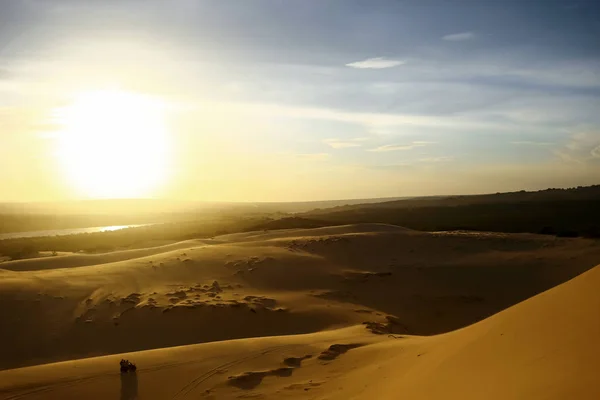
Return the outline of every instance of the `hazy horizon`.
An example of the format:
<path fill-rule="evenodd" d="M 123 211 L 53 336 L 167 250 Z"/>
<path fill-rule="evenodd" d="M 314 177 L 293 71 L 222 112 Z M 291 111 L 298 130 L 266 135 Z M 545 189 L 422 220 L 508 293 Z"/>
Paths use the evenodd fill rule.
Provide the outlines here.
<path fill-rule="evenodd" d="M 262 0 L 224 2 L 212 0 L 79 2 L 72 0 L 26 0 L 1 3 L 0 7 L 0 202 L 45 202 L 113 198 L 154 198 L 169 201 L 247 202 L 299 202 L 490 193 L 593 185 L 600 176 L 600 38 L 599 3 L 589 0 L 570 2 L 557 0 L 484 2 L 466 0 L 450 4 L 442 0 L 289 2 Z"/>
<path fill-rule="evenodd" d="M 416 196 L 397 196 L 375 197 L 335 198 L 323 198 L 311 200 L 258 201 L 244 200 L 221 201 L 215 200 L 193 200 L 179 199 L 164 197 L 139 197 L 117 198 L 78 198 L 63 200 L 53 200 L 47 201 L 41 200 L 35 201 L 0 201 L 0 205 L 21 204 L 41 205 L 42 204 L 58 204 L 81 203 L 129 202 L 142 201 L 187 204 L 230 204 L 234 205 L 253 204 L 277 204 L 281 203 L 285 204 L 322 203 L 331 203 L 348 201 L 352 202 L 367 201 L 381 201 L 401 199 L 409 199 L 463 196 L 480 196 L 526 192 L 537 192 L 551 190 L 565 190 L 598 186 L 599 184 L 556 187 L 548 187 L 540 189 L 519 189 L 503 192 L 486 192 L 464 193 L 440 193 L 432 195 Z"/>

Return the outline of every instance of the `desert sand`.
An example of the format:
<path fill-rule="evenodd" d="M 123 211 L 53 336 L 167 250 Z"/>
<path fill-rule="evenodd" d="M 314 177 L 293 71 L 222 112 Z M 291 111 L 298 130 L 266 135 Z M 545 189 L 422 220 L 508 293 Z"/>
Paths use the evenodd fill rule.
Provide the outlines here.
<path fill-rule="evenodd" d="M 154 248 L 100 255 L 73 255 L 0 263 L 0 399 L 136 399 L 232 399 L 241 398 L 388 399 L 535 399 L 600 399 L 600 317 L 600 266 L 600 242 L 587 239 L 563 239 L 539 235 L 460 232 L 422 233 L 390 225 L 365 224 L 316 229 L 242 233 Z M 117 366 L 122 357 L 137 363 L 138 372 L 121 374 Z"/>

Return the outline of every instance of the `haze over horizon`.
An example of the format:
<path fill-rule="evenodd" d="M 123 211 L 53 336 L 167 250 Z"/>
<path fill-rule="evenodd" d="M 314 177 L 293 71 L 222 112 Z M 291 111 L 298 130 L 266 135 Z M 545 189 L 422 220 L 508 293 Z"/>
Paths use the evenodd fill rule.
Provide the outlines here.
<path fill-rule="evenodd" d="M 594 0 L 562 1 L 445 2 L 440 0 L 418 1 L 222 1 L 210 0 L 81 2 L 72 0 L 24 0 L 0 4 L 0 202 L 55 201 L 114 198 L 155 198 L 210 201 L 299 201 L 503 192 L 597 184 L 600 173 L 600 4 Z"/>

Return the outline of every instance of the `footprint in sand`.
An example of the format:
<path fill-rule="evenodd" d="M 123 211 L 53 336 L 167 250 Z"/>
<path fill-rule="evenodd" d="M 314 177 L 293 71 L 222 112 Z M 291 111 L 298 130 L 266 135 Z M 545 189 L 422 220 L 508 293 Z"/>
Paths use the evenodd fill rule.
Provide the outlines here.
<path fill-rule="evenodd" d="M 351 344 L 335 344 L 331 345 L 328 349 L 322 352 L 318 357 L 319 360 L 330 361 L 335 359 L 341 355 L 352 349 L 360 347 L 364 345 L 359 343 L 355 343 Z"/>
<path fill-rule="evenodd" d="M 313 357 L 309 354 L 302 357 L 289 357 L 284 359 L 283 362 L 286 366 L 266 371 L 256 371 L 246 372 L 242 374 L 228 377 L 228 384 L 244 390 L 250 390 L 260 385 L 263 379 L 268 376 L 284 377 L 288 377 L 292 376 L 294 369 L 302 367 L 301 366 L 302 361 Z M 307 384 L 300 384 L 304 389 Z M 314 386 L 320 385 L 319 383 Z M 309 381 L 310 384 L 313 381 Z"/>
<path fill-rule="evenodd" d="M 169 296 L 180 299 L 184 299 L 188 296 L 187 295 L 184 290 L 180 290 L 178 291 L 166 293 L 167 296 Z"/>
<path fill-rule="evenodd" d="M 312 380 L 307 382 L 301 383 L 297 383 L 284 387 L 285 390 L 301 390 L 308 391 L 311 389 L 316 388 L 322 385 L 323 382 L 313 382 Z"/>
<path fill-rule="evenodd" d="M 291 357 L 284 359 L 283 363 L 288 366 L 292 367 L 297 368 L 301 367 L 301 364 L 304 360 L 312 358 L 312 355 L 306 355 L 302 357 Z"/>
<path fill-rule="evenodd" d="M 242 374 L 234 376 L 230 376 L 228 383 L 233 386 L 246 390 L 253 389 L 259 385 L 265 377 L 270 376 L 284 377 L 288 377 L 292 375 L 294 368 L 287 367 L 280 368 L 268 371 L 250 372 L 246 372 Z"/>

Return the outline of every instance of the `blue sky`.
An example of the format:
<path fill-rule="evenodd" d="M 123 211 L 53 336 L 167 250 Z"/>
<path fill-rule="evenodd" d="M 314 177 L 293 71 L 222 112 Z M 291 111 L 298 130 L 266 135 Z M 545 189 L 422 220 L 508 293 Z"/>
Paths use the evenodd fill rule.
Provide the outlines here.
<path fill-rule="evenodd" d="M 488 192 L 597 184 L 600 172 L 600 3 L 596 1 L 537 1 L 347 0 L 130 1 L 24 0 L 0 4 L 0 146 L 12 154 L 25 154 L 29 140 L 40 140 L 40 133 L 49 130 L 45 115 L 78 91 L 94 90 L 103 85 L 117 85 L 122 89 L 164 98 L 174 105 L 172 134 L 179 144 L 170 162 L 173 178 L 160 195 L 209 200 L 289 200 Z M 63 198 L 76 195 L 60 188 L 60 178 L 42 179 L 29 162 L 26 183 L 44 182 L 43 198 Z M 33 192 L 0 170 L 0 180 L 13 189 L 7 199 L 38 199 Z M 26 156 L 0 159 L 2 171 L 13 170 Z M 50 161 L 41 145 L 36 156 L 39 170 L 46 171 Z"/>

